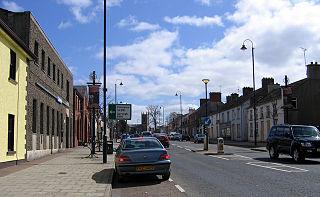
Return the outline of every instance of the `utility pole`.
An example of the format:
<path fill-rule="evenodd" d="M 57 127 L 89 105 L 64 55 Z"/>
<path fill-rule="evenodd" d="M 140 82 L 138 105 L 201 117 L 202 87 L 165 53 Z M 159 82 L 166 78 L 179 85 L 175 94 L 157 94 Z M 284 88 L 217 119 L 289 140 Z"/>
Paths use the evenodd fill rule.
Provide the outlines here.
<path fill-rule="evenodd" d="M 285 117 L 285 123 L 287 123 L 288 125 L 289 121 L 288 110 L 288 106 L 285 106 L 285 115 L 286 119 Z M 285 87 L 287 90 L 288 86 L 288 78 L 286 74 L 285 76 Z M 288 96 L 286 96 L 287 102 L 288 104 Z"/>

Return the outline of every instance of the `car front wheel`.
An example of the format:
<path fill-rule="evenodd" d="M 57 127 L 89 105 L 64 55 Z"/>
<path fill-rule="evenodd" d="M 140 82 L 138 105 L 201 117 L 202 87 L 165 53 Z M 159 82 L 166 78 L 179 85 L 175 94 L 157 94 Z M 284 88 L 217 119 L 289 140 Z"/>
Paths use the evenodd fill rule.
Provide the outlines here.
<path fill-rule="evenodd" d="M 299 148 L 295 148 L 293 152 L 292 156 L 295 162 L 300 162 L 305 160 L 305 155 L 304 157 L 303 153 L 302 153 L 297 149 Z"/>
<path fill-rule="evenodd" d="M 276 150 L 274 146 L 271 146 L 269 149 L 269 155 L 271 159 L 276 159 L 280 156 L 279 155 Z"/>

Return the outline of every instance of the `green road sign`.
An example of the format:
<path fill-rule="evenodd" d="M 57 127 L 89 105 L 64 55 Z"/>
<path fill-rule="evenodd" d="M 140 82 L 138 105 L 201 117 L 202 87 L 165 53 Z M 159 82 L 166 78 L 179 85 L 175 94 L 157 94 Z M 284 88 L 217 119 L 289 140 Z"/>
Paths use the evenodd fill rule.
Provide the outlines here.
<path fill-rule="evenodd" d="M 131 108 L 131 104 L 109 104 L 108 107 L 108 113 L 109 119 L 114 120 L 131 120 L 131 115 L 132 111 Z"/>

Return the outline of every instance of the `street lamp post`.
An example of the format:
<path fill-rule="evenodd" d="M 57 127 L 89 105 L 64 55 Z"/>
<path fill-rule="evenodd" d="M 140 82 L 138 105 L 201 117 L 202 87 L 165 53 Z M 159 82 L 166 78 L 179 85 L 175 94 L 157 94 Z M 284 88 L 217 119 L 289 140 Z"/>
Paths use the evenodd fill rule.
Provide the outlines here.
<path fill-rule="evenodd" d="M 163 126 L 163 131 L 165 131 L 164 126 L 165 125 L 164 122 L 164 106 L 160 106 L 160 111 L 162 107 L 163 111 L 163 121 L 162 128 Z"/>
<path fill-rule="evenodd" d="M 256 101 L 255 84 L 255 76 L 254 67 L 255 69 L 254 64 L 254 51 L 253 42 L 249 39 L 247 39 L 243 41 L 243 46 L 242 44 L 241 50 L 245 50 L 247 49 L 244 43 L 247 41 L 251 42 L 252 48 L 251 46 L 252 56 L 253 72 L 253 101 L 254 115 L 253 113 L 254 119 L 254 143 L 255 147 L 257 144 L 257 140 L 256 138 L 257 134 L 256 127 L 257 129 L 256 120 Z"/>
<path fill-rule="evenodd" d="M 208 143 L 209 141 L 208 132 L 206 128 L 206 126 L 207 125 L 203 124 L 204 132 L 205 130 L 206 139 L 204 145 L 204 150 L 208 150 Z M 204 79 L 201 81 L 203 81 L 205 85 L 206 101 L 206 111 L 205 116 L 207 119 L 208 114 L 207 109 L 207 85 L 210 80 L 208 79 Z"/>
<path fill-rule="evenodd" d="M 117 79 L 115 82 L 115 104 L 117 104 L 117 91 L 116 93 L 117 81 L 120 80 L 121 81 L 119 85 L 121 85 L 122 87 L 123 84 L 121 79 Z"/>
<path fill-rule="evenodd" d="M 182 133 L 182 107 L 181 94 L 182 96 L 181 91 L 177 91 L 175 95 L 176 96 L 178 96 L 178 92 L 180 96 L 180 111 L 181 115 L 180 118 L 181 116 L 180 129 L 180 133 Z"/>

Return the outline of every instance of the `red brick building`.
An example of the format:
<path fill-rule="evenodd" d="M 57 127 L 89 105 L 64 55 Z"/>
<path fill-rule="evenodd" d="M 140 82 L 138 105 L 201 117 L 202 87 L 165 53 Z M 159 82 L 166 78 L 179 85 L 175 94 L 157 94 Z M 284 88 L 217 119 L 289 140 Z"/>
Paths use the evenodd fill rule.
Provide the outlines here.
<path fill-rule="evenodd" d="M 89 141 L 90 133 L 90 114 L 88 110 L 88 101 L 87 86 L 74 86 L 74 139 L 74 145 L 77 146 L 84 144 L 82 143 L 86 143 Z"/>

